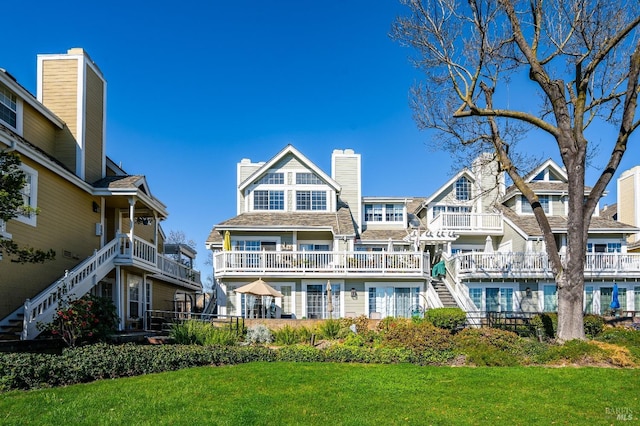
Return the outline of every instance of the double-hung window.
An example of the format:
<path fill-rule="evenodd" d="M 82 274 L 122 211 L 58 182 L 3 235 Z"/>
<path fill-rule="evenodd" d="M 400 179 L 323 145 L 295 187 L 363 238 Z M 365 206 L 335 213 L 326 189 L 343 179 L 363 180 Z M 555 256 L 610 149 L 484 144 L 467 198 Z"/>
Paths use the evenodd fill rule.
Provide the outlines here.
<path fill-rule="evenodd" d="M 17 126 L 17 99 L 16 95 L 9 91 L 4 85 L 0 84 L 0 120 L 16 130 Z"/>
<path fill-rule="evenodd" d="M 403 206 L 400 204 L 386 204 L 385 209 L 385 220 L 388 222 L 403 222 Z"/>
<path fill-rule="evenodd" d="M 274 190 L 256 190 L 253 195 L 254 197 L 254 210 L 284 210 L 284 191 Z"/>
<path fill-rule="evenodd" d="M 38 171 L 24 164 L 23 163 L 20 167 L 25 174 L 25 183 L 21 190 L 21 194 L 23 199 L 23 205 L 29 207 L 31 211 L 22 212 L 14 219 L 20 222 L 33 226 L 36 226 L 37 215 L 34 211 L 38 208 L 37 207 Z"/>
<path fill-rule="evenodd" d="M 402 204 L 365 204 L 364 209 L 365 221 L 370 222 L 402 222 L 404 217 L 404 208 Z"/>
<path fill-rule="evenodd" d="M 308 210 L 327 211 L 327 199 L 325 191 L 296 191 L 296 210 Z"/>
<path fill-rule="evenodd" d="M 538 196 L 541 206 L 546 214 L 550 214 L 549 201 L 549 195 L 541 195 Z M 521 213 L 534 213 L 530 203 L 528 201 L 525 196 L 521 196 Z"/>

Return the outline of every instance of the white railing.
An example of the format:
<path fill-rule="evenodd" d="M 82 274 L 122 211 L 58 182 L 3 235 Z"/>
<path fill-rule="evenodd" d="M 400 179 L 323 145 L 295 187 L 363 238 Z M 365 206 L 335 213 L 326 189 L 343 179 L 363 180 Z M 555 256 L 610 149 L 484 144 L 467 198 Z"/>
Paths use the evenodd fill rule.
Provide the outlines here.
<path fill-rule="evenodd" d="M 157 255 L 157 267 L 163 275 L 166 275 L 189 283 L 200 284 L 200 272 L 165 255 Z"/>
<path fill-rule="evenodd" d="M 428 253 L 418 252 L 367 252 L 357 251 L 341 252 L 319 251 L 293 251 L 287 252 L 265 251 L 223 251 L 214 254 L 215 274 L 234 273 L 243 273 L 252 274 L 269 272 L 280 273 L 364 273 L 397 274 L 429 274 L 430 266 Z"/>
<path fill-rule="evenodd" d="M 486 213 L 439 213 L 430 223 L 428 228 L 432 231 L 455 231 L 459 232 L 468 231 L 486 231 L 503 232 L 503 218 L 502 214 Z"/>
<path fill-rule="evenodd" d="M 515 275 L 550 274 L 552 269 L 547 254 L 539 252 L 535 253 L 528 252 L 496 253 L 477 252 L 455 255 L 457 272 L 461 274 L 481 272 L 490 273 L 507 273 Z M 631 273 L 640 274 L 640 254 L 602 253 L 592 253 L 586 255 L 584 269 L 586 274 L 595 275 L 625 273 Z"/>
<path fill-rule="evenodd" d="M 60 301 L 64 297 L 78 297 L 85 294 L 102 278 L 113 268 L 113 260 L 119 255 L 122 244 L 120 240 L 116 238 L 99 250 L 95 251 L 93 255 L 72 270 L 66 272 L 65 276 L 55 282 L 33 299 L 26 299 L 24 306 L 24 313 L 22 339 L 26 340 L 35 337 L 39 332 L 37 328 L 38 323 L 51 321 Z"/>

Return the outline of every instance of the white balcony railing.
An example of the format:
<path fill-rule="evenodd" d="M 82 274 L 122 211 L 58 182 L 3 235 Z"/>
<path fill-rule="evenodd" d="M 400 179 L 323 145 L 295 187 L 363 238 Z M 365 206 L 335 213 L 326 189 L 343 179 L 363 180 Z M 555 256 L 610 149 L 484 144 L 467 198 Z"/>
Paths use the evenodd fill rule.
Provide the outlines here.
<path fill-rule="evenodd" d="M 546 253 L 515 252 L 511 253 L 495 253 L 477 252 L 462 254 L 455 256 L 457 273 L 464 274 L 481 272 L 486 273 L 495 273 L 516 275 L 547 274 L 551 273 L 551 265 Z M 585 275 L 591 276 L 625 274 L 640 274 L 640 254 L 602 253 L 590 253 L 585 256 Z"/>
<path fill-rule="evenodd" d="M 310 252 L 300 251 L 281 252 L 271 251 L 223 251 L 214 254 L 214 265 L 216 275 L 229 274 L 248 274 L 255 275 L 259 273 L 325 273 L 347 274 L 351 273 L 374 274 L 410 274 L 421 275 L 429 273 L 430 265 L 428 253 L 416 252 L 373 252 L 351 251 L 344 252 L 314 251 Z"/>
<path fill-rule="evenodd" d="M 445 231 L 468 232 L 503 232 L 503 218 L 502 214 L 483 213 L 439 213 L 430 223 L 428 228 L 432 231 Z"/>

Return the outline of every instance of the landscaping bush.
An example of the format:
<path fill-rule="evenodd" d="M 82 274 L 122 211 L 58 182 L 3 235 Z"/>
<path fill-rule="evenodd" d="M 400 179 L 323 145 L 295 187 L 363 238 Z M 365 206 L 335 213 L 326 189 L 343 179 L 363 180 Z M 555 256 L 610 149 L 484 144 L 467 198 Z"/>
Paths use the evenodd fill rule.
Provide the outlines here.
<path fill-rule="evenodd" d="M 443 329 L 438 328 L 428 322 L 422 322 L 418 323 L 405 319 L 396 319 L 394 322 L 389 321 L 386 325 L 386 331 L 380 333 L 380 347 L 405 348 L 421 351 L 434 350 L 449 350 L 453 348 L 453 341 L 449 332 Z"/>
<path fill-rule="evenodd" d="M 120 345 L 97 344 L 67 349 L 60 355 L 19 353 L 0 354 L 0 390 L 25 389 L 76 384 L 100 379 L 135 376 L 144 374 L 161 372 L 196 366 L 236 364 L 257 361 L 274 361 L 276 356 L 274 351 L 263 347 L 238 347 L 183 345 L 161 345 L 157 346 L 128 344 Z"/>
<path fill-rule="evenodd" d="M 610 327 L 604 329 L 595 339 L 599 341 L 625 347 L 629 352 L 636 363 L 640 363 L 640 330 L 629 329 L 620 327 Z"/>
<path fill-rule="evenodd" d="M 338 338 L 340 334 L 342 328 L 342 324 L 340 320 L 334 319 L 327 319 L 318 325 L 318 331 L 319 337 L 330 340 L 334 340 Z"/>
<path fill-rule="evenodd" d="M 228 327 L 218 327 L 210 323 L 194 320 L 188 320 L 182 322 L 173 324 L 170 331 L 170 335 L 177 344 L 185 344 L 208 345 L 219 345 L 232 346 L 238 343 L 240 339 L 240 330 L 235 330 Z"/>
<path fill-rule="evenodd" d="M 551 339 L 555 338 L 557 329 L 557 313 L 543 313 L 534 316 L 531 320 L 531 324 L 537 328 L 535 329 L 541 330 L 543 335 Z"/>
<path fill-rule="evenodd" d="M 463 328 L 466 323 L 466 314 L 461 308 L 433 308 L 435 309 L 430 309 L 425 312 L 425 319 L 435 326 L 441 328 L 453 331 Z"/>
<path fill-rule="evenodd" d="M 287 324 L 283 327 L 276 330 L 272 330 L 273 342 L 277 345 L 292 345 L 300 342 L 298 334 L 294 328 Z"/>
<path fill-rule="evenodd" d="M 323 353 L 320 349 L 307 345 L 295 345 L 291 346 L 286 346 L 281 348 L 276 351 L 277 361 L 301 362 L 319 362 L 324 361 Z"/>
<path fill-rule="evenodd" d="M 270 343 L 273 339 L 270 331 L 265 325 L 261 324 L 257 324 L 248 328 L 246 334 L 245 341 L 250 344 L 263 344 Z"/>
<path fill-rule="evenodd" d="M 604 328 L 605 321 L 603 317 L 599 315 L 589 314 L 584 316 L 584 327 L 585 335 L 590 338 L 593 338 L 600 334 Z"/>
<path fill-rule="evenodd" d="M 575 364 L 591 362 L 603 362 L 606 358 L 606 352 L 601 348 L 596 345 L 592 345 L 587 341 L 577 339 L 568 341 L 563 344 L 557 344 L 549 345 L 546 350 L 537 357 L 536 361 L 545 364 L 563 364 L 568 363 Z"/>
<path fill-rule="evenodd" d="M 354 323 L 356 327 L 356 332 L 359 334 L 363 334 L 369 331 L 369 321 L 368 317 L 364 315 L 359 316 L 354 318 L 342 318 L 341 323 L 343 328 L 349 328 Z"/>
<path fill-rule="evenodd" d="M 527 352 L 525 348 L 526 339 L 521 338 L 516 334 L 512 332 L 498 329 L 486 328 L 468 328 L 457 334 L 454 338 L 458 352 L 466 356 L 467 363 L 482 366 L 512 366 L 521 364 L 523 357 Z"/>
<path fill-rule="evenodd" d="M 96 296 L 89 294 L 77 299 L 61 300 L 59 309 L 54 315 L 52 322 L 38 324 L 38 328 L 45 333 L 48 333 L 55 337 L 60 337 L 70 346 L 85 342 L 103 341 L 116 330 L 118 322 L 117 310 L 113 302 L 110 298 Z"/>

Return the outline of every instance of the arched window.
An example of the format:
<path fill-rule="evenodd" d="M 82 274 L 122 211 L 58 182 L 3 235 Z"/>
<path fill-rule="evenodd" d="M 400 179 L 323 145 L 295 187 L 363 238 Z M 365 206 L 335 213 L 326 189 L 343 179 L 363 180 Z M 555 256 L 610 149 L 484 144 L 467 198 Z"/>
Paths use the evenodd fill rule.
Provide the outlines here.
<path fill-rule="evenodd" d="M 467 201 L 471 199 L 471 183 L 466 177 L 462 176 L 457 180 L 455 185 L 456 191 L 456 199 L 463 201 Z"/>

